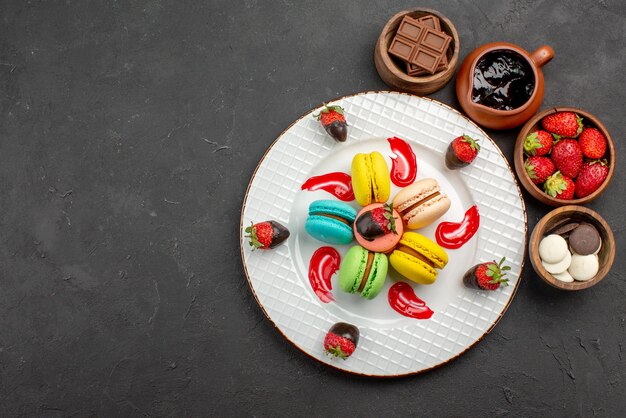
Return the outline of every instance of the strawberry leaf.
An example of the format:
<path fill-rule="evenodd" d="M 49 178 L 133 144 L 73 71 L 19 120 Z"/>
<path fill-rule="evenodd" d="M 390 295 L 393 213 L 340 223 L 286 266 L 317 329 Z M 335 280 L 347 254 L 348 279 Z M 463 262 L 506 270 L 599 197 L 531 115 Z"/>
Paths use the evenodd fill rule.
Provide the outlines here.
<path fill-rule="evenodd" d="M 529 155 L 533 155 L 532 156 L 536 155 L 536 151 L 537 149 L 542 147 L 542 145 L 538 138 L 538 136 L 537 132 L 533 132 L 526 137 L 523 144 L 524 151 Z"/>
<path fill-rule="evenodd" d="M 480 145 L 478 144 L 478 140 L 473 139 L 473 138 L 468 135 L 464 134 L 462 137 L 462 142 L 465 142 L 469 144 L 471 149 L 477 152 L 480 150 Z"/>
<path fill-rule="evenodd" d="M 583 124 L 583 118 L 581 118 L 577 113 L 576 115 L 576 119 L 578 127 L 576 134 L 576 137 L 578 137 L 582 131 L 584 127 Z"/>
<path fill-rule="evenodd" d="M 245 232 L 250 234 L 244 237 L 249 238 L 249 245 L 253 247 L 252 249 L 253 251 L 258 248 L 262 248 L 264 245 L 259 241 L 257 236 L 256 234 L 256 230 L 253 222 L 251 222 L 251 226 L 247 227 L 245 230 Z"/>
<path fill-rule="evenodd" d="M 348 355 L 341 348 L 340 344 L 339 344 L 335 347 L 334 347 L 330 345 L 326 348 L 325 353 L 334 357 L 338 357 L 343 359 L 343 360 L 347 359 Z"/>
<path fill-rule="evenodd" d="M 396 226 L 395 222 L 395 218 L 393 214 L 393 206 L 390 205 L 386 203 L 383 205 L 384 209 L 384 217 L 388 220 L 389 224 L 389 228 L 396 236 L 397 234 Z"/>
<path fill-rule="evenodd" d="M 528 159 L 525 163 L 525 166 L 527 173 L 531 179 L 533 179 L 537 178 L 537 176 L 535 170 L 535 166 L 529 162 L 528 163 Z"/>

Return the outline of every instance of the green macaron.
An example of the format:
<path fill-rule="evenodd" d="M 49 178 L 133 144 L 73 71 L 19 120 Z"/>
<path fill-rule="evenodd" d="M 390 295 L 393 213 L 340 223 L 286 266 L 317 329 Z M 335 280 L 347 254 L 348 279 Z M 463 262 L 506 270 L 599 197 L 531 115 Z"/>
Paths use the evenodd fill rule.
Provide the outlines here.
<path fill-rule="evenodd" d="M 358 293 L 363 297 L 367 299 L 372 299 L 378 295 L 382 289 L 386 278 L 388 266 L 388 260 L 385 254 L 371 252 L 358 245 L 352 247 L 345 255 L 341 264 L 339 274 L 339 285 L 341 289 L 348 293 Z"/>

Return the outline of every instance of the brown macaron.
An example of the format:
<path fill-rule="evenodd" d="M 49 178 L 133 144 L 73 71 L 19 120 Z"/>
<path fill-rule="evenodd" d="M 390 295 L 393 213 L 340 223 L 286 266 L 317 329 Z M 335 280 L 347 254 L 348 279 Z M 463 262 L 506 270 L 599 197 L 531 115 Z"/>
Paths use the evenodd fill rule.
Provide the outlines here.
<path fill-rule="evenodd" d="M 441 192 L 438 182 L 434 179 L 430 178 L 426 178 L 418 181 L 400 191 L 393 199 L 393 206 L 401 216 L 406 226 L 410 229 L 418 229 L 429 225 L 445 214 L 450 207 L 451 203 L 447 195 Z"/>

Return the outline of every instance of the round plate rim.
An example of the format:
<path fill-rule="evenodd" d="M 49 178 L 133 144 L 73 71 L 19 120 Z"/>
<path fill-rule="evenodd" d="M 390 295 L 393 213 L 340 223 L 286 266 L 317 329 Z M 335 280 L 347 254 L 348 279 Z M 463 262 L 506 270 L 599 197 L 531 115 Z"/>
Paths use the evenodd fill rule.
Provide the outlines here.
<path fill-rule="evenodd" d="M 239 228 L 240 244 L 240 253 L 246 279 L 255 300 L 265 316 L 279 333 L 296 348 L 309 357 L 320 363 L 342 372 L 358 376 L 381 378 L 392 378 L 409 376 L 421 374 L 445 365 L 458 358 L 479 343 L 500 321 L 508 309 L 515 296 L 520 284 L 527 254 L 528 226 L 528 220 L 525 202 L 516 176 L 509 162 L 498 145 L 485 131 L 472 120 L 457 110 L 446 104 L 434 99 L 404 92 L 385 90 L 368 90 L 357 93 L 349 94 L 331 99 L 308 110 L 295 120 L 278 135 L 265 151 L 251 175 L 242 203 Z M 271 318 L 260 301 L 252 284 L 245 260 L 244 251 L 243 228 L 244 214 L 251 186 L 261 165 L 271 150 L 287 131 L 316 109 L 328 103 L 368 94 L 387 94 L 404 95 L 414 97 L 435 103 L 452 111 L 468 121 L 490 141 L 494 144 L 495 148 L 505 162 L 507 168 L 511 174 L 522 205 L 522 212 L 524 216 L 524 234 L 523 253 L 520 268 L 520 273 L 513 290 L 506 304 L 496 320 L 489 326 L 481 336 L 459 353 L 433 366 L 412 372 L 389 375 L 381 375 L 362 373 L 344 369 L 335 365 L 323 362 L 303 349 L 290 339 Z"/>

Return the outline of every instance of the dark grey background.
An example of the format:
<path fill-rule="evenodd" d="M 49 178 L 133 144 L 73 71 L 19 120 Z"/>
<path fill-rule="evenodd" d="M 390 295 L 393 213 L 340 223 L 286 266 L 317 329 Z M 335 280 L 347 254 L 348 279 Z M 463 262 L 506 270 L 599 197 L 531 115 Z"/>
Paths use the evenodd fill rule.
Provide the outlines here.
<path fill-rule="evenodd" d="M 257 306 L 245 278 L 239 254 L 239 215 L 248 180 L 266 148 L 294 119 L 326 100 L 360 91 L 386 89 L 373 66 L 373 45 L 386 19 L 401 9 L 423 5 L 438 9 L 456 23 L 461 39 L 461 58 L 477 46 L 495 40 L 511 41 L 531 50 L 545 43 L 553 46 L 557 57 L 545 67 L 546 93 L 543 106 L 578 105 L 600 117 L 614 137 L 619 154 L 624 136 L 624 84 L 626 80 L 626 5 L 618 0 L 578 1 L 361 1 L 220 1 L 0 2 L 0 415 L 89 416 L 147 415 L 292 416 L 372 415 L 487 416 L 618 416 L 626 407 L 624 261 L 624 164 L 618 164 L 612 185 L 592 206 L 612 225 L 618 244 L 618 256 L 609 276 L 597 287 L 578 293 L 561 293 L 540 282 L 527 262 L 518 293 L 501 323 L 476 347 L 448 365 L 423 375 L 393 380 L 362 378 L 335 371 L 310 359 L 282 338 Z M 526 197 L 530 230 L 549 209 Z M 491 132 L 510 160 L 516 132 Z M 431 97 L 458 108 L 452 83 Z"/>

